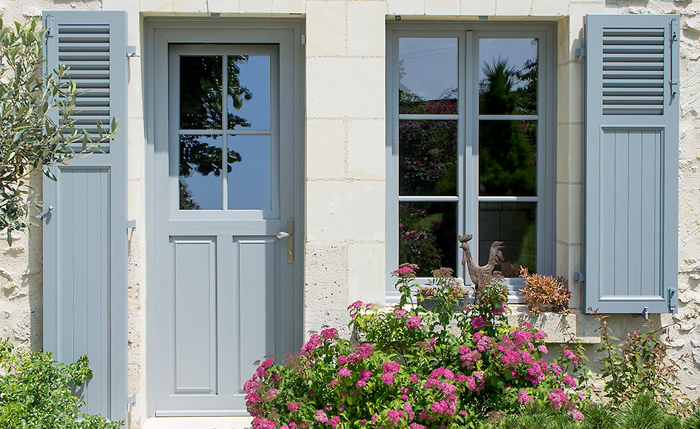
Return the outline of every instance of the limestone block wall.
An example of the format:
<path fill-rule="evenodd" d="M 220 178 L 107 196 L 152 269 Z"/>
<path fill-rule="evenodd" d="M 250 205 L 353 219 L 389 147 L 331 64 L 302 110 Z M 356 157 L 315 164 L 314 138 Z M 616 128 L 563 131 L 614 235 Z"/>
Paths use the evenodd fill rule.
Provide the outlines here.
<path fill-rule="evenodd" d="M 129 44 L 136 46 L 137 56 L 129 60 L 128 155 L 128 214 L 138 225 L 129 237 L 129 392 L 138 398 L 131 410 L 131 427 L 139 427 L 145 418 L 146 375 L 145 252 L 146 175 L 142 65 L 143 21 L 148 16 L 208 16 L 214 12 L 226 17 L 303 18 L 305 25 L 305 193 L 304 304 L 305 330 L 318 330 L 325 324 L 341 328 L 346 325 L 346 306 L 355 300 L 383 303 L 385 286 L 385 48 L 386 22 L 400 14 L 403 20 L 421 21 L 475 20 L 485 16 L 490 21 L 548 21 L 557 23 L 557 216 L 556 271 L 570 279 L 583 268 L 583 85 L 583 60 L 576 60 L 574 50 L 582 45 L 584 15 L 591 13 L 679 13 L 681 17 L 681 89 L 679 221 L 679 314 L 656 317 L 658 323 L 667 323 L 698 312 L 700 303 L 700 57 L 700 0 L 671 2 L 659 0 L 167 0 L 118 0 L 90 1 L 0 0 L 5 22 L 38 16 L 43 9 L 92 9 L 127 10 L 129 19 Z M 0 334 L 17 343 L 41 347 L 41 231 L 35 228 L 30 236 L 22 235 L 10 249 L 0 239 Z M 700 361 L 700 328 L 697 322 L 686 322 L 673 331 L 672 359 L 688 353 L 693 358 L 683 364 L 682 382 L 688 392 L 696 399 Z M 594 323 L 590 317 L 581 315 L 582 290 L 571 281 L 576 328 L 590 343 L 595 343 Z M 610 320 L 619 337 L 641 324 L 641 316 L 619 315 Z M 556 339 L 556 328 L 551 328 L 552 340 Z"/>

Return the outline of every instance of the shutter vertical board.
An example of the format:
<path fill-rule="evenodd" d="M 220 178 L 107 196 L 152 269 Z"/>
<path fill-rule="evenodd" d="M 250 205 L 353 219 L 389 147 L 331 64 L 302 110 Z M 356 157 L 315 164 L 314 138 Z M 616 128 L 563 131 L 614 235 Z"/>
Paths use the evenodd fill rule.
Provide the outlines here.
<path fill-rule="evenodd" d="M 56 69 L 61 65 L 69 67 L 66 77 L 75 83 L 79 93 L 74 114 L 78 127 L 86 129 L 95 140 L 99 140 L 97 121 L 107 130 L 113 117 L 118 119 L 118 132 L 111 141 L 100 142 L 100 150 L 61 165 L 50 166 L 56 181 L 45 178 L 43 184 L 44 206 L 53 206 L 53 210 L 43 219 L 44 303 L 44 350 L 53 352 L 54 358 L 65 363 L 75 362 L 81 355 L 88 355 L 93 377 L 75 392 L 87 402 L 83 412 L 102 415 L 114 421 L 126 419 L 127 273 L 126 200 L 126 94 L 127 90 L 126 37 L 126 13 L 101 11 L 77 12 L 44 12 L 43 21 L 48 33 L 45 50 L 47 72 Z M 51 113 L 54 121 L 61 121 L 63 112 L 54 109 Z"/>
<path fill-rule="evenodd" d="M 586 164 L 585 217 L 585 246 L 586 268 L 585 305 L 602 313 L 661 313 L 678 311 L 675 293 L 677 289 L 678 153 L 679 97 L 677 93 L 679 70 L 679 17 L 675 15 L 588 15 L 586 22 L 586 57 L 585 160 Z"/>

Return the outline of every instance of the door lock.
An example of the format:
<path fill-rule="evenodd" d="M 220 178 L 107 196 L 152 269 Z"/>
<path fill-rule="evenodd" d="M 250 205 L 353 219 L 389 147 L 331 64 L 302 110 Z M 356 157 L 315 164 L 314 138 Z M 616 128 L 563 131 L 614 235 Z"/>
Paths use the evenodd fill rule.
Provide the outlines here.
<path fill-rule="evenodd" d="M 282 239 L 287 238 L 287 257 L 288 263 L 292 264 L 294 260 L 293 231 L 293 220 L 288 218 L 287 225 L 287 231 L 281 231 L 276 234 L 277 239 Z"/>

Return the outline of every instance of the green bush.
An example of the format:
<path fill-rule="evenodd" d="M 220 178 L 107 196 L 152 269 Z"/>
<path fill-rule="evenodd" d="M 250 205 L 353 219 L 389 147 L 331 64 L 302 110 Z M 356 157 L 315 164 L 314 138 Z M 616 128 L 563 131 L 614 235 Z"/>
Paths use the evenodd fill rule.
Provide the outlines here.
<path fill-rule="evenodd" d="M 84 402 L 71 394 L 71 389 L 82 385 L 91 375 L 87 357 L 83 356 L 75 363 L 66 366 L 53 360 L 50 353 L 34 352 L 25 348 L 16 348 L 6 340 L 0 340 L 0 427 L 16 429 L 117 429 L 121 427 L 121 423 L 110 423 L 105 418 L 81 413 L 80 409 Z"/>

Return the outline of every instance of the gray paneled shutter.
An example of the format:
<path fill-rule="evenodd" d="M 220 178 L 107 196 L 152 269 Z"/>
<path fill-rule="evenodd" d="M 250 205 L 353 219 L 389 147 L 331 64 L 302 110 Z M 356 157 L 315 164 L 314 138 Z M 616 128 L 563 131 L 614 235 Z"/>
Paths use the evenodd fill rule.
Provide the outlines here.
<path fill-rule="evenodd" d="M 63 64 L 69 67 L 68 77 L 74 81 L 81 92 L 76 115 L 80 126 L 96 134 L 96 120 L 107 127 L 112 117 L 118 119 L 118 133 L 111 141 L 101 144 L 102 151 L 72 160 L 66 165 L 55 165 L 50 167 L 58 180 L 43 179 L 43 196 L 45 208 L 54 207 L 43 219 L 44 308 L 44 348 L 62 362 L 75 362 L 79 356 L 88 354 L 93 376 L 79 393 L 86 402 L 85 411 L 115 420 L 126 419 L 127 271 L 126 199 L 126 95 L 127 89 L 126 12 L 86 11 L 44 12 L 43 21 L 48 31 L 45 53 L 48 69 L 52 70 Z M 59 119 L 61 112 L 54 111 L 54 118 Z"/>
<path fill-rule="evenodd" d="M 586 24 L 585 195 L 585 246 L 586 268 L 585 305 L 604 313 L 626 313 L 639 314 L 677 312 L 678 254 L 678 234 L 679 20 L 679 15 L 588 15 Z"/>

